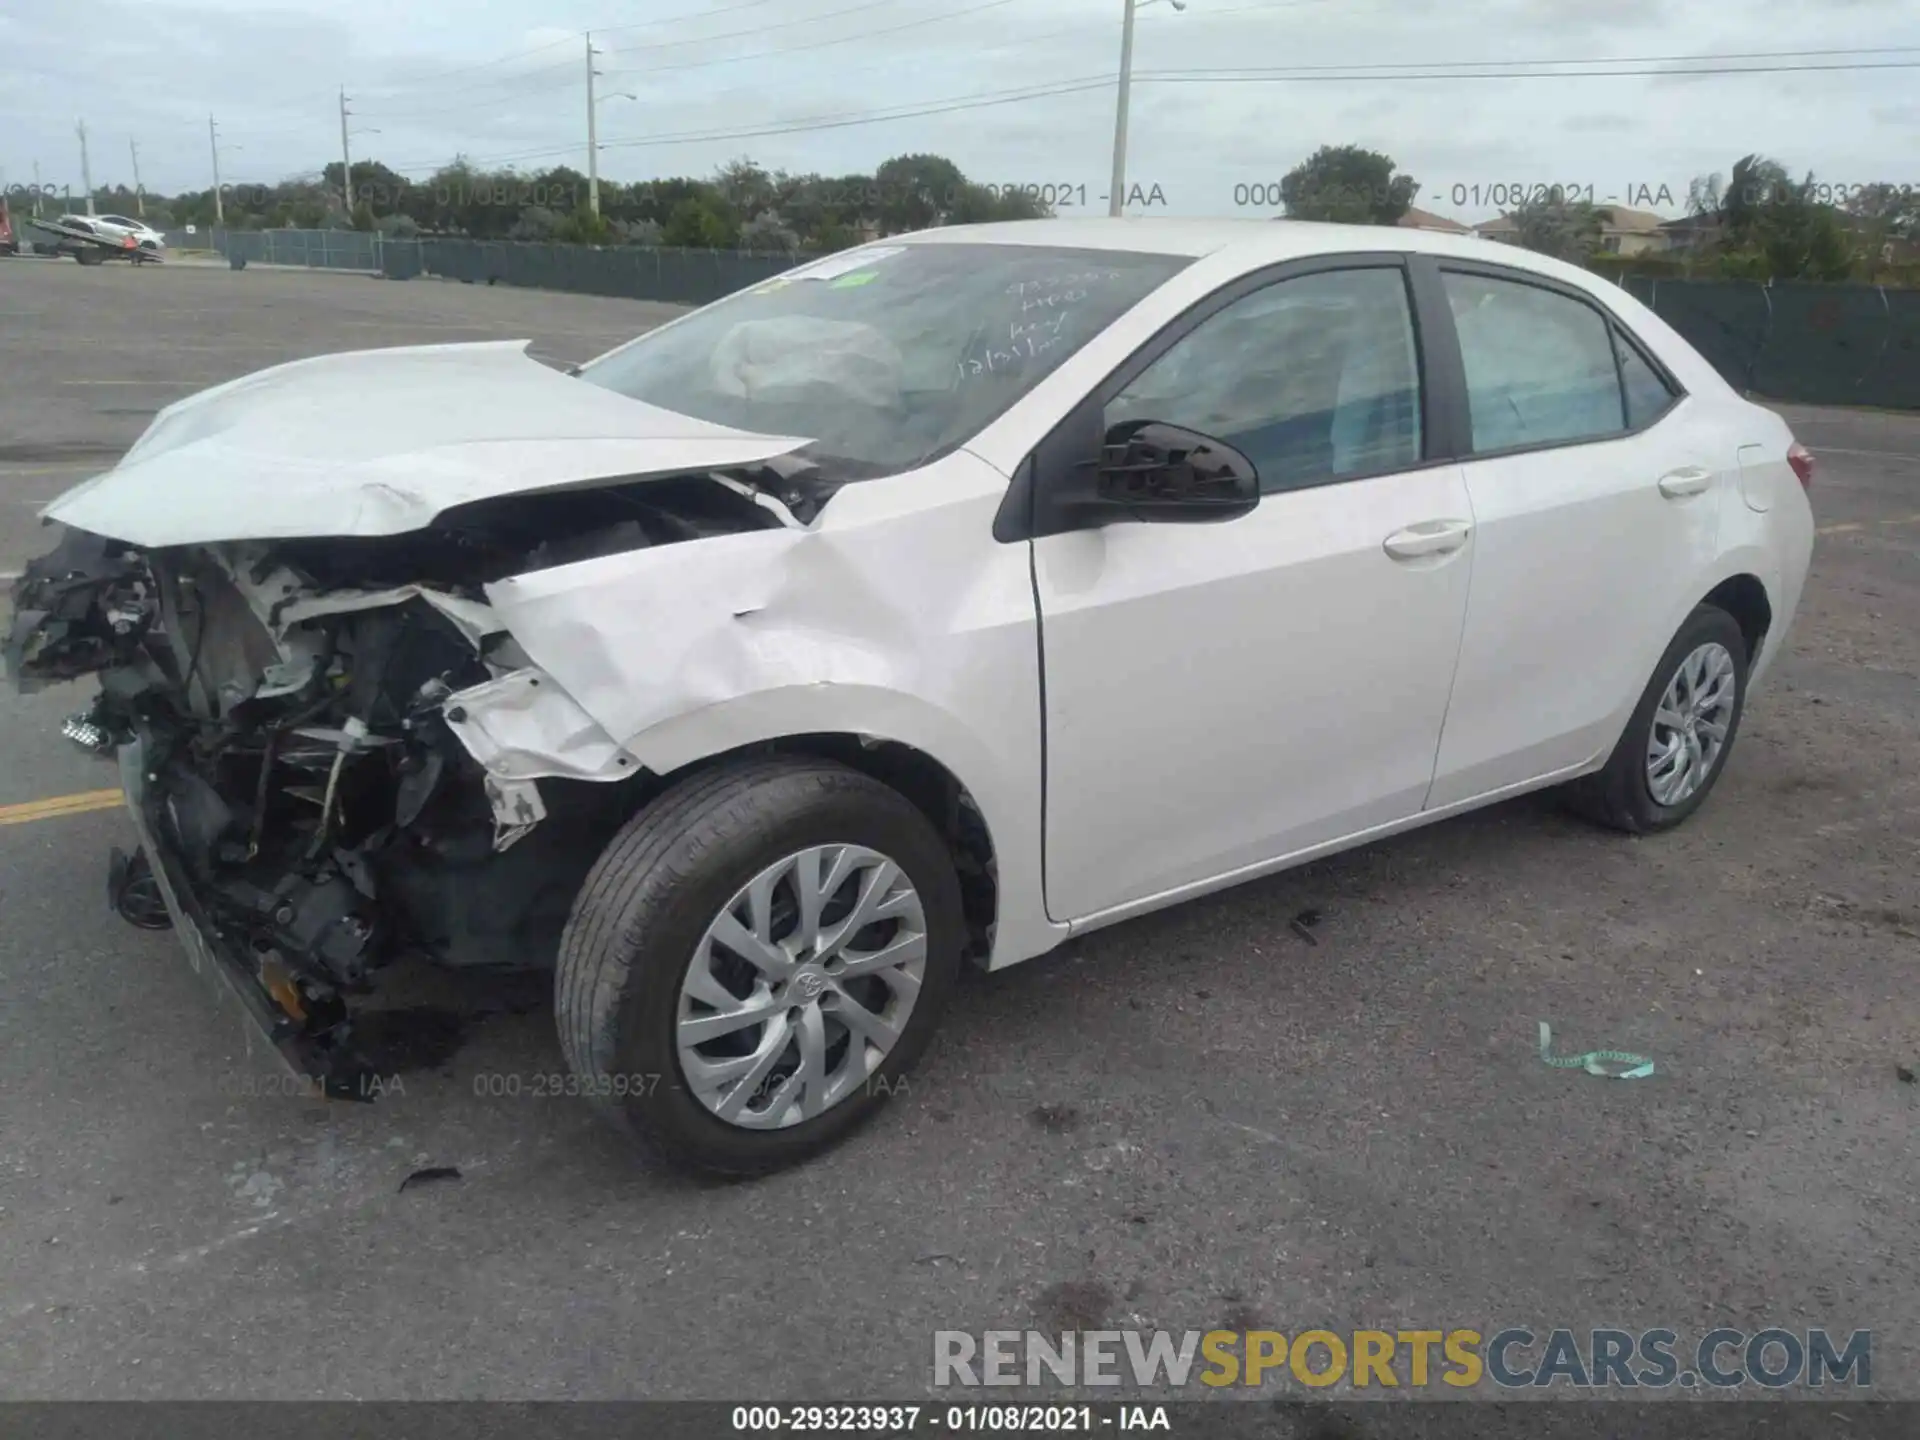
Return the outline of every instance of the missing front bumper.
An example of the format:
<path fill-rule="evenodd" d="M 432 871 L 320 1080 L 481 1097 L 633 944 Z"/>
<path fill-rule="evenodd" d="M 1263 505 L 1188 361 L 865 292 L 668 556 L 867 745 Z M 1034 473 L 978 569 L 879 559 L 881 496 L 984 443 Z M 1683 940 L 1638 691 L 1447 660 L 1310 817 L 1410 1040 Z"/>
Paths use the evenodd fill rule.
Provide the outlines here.
<path fill-rule="evenodd" d="M 209 988 L 221 1010 L 238 1015 L 250 1065 L 308 1085 L 314 1094 L 345 1099 L 361 1098 L 367 1087 L 358 1066 L 349 1064 L 335 1034 L 314 1035 L 275 1000 L 263 978 L 261 962 L 221 930 L 197 899 L 182 859 L 165 839 L 160 810 L 164 798 L 144 739 L 137 736 L 118 750 L 122 783 L 131 817 L 160 895 L 191 968 Z"/>

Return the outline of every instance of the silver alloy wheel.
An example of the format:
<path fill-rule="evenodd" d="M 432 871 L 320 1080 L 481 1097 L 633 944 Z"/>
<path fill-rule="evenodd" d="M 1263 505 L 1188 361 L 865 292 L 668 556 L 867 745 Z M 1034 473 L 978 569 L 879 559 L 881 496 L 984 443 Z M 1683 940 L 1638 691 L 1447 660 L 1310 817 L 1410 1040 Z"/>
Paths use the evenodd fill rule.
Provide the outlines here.
<path fill-rule="evenodd" d="M 822 845 L 799 851 L 769 865 L 739 890 L 706 928 L 681 983 L 675 1022 L 678 1059 L 690 1092 L 721 1120 L 748 1129 L 780 1129 L 819 1115 L 857 1091 L 899 1041 L 921 988 L 927 951 L 926 919 L 922 900 L 903 870 L 885 855 L 857 845 Z"/>
<path fill-rule="evenodd" d="M 1665 690 L 1654 715 L 1648 744 L 1646 768 L 1650 794 L 1658 804 L 1667 807 L 1678 805 L 1699 790 L 1713 772 L 1726 746 L 1736 693 L 1735 670 L 1732 654 L 1719 642 L 1708 642 L 1696 648 L 1684 658 Z"/>

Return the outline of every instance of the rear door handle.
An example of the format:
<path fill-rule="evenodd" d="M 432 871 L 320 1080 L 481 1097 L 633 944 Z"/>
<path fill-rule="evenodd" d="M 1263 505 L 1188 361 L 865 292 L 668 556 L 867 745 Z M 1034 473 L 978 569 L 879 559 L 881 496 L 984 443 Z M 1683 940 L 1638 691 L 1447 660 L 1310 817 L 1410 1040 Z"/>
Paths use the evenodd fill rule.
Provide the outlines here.
<path fill-rule="evenodd" d="M 1682 498 L 1702 493 L 1712 484 L 1713 476 L 1711 471 L 1700 467 L 1685 467 L 1668 473 L 1659 480 L 1658 487 L 1661 493 L 1668 498 Z"/>
<path fill-rule="evenodd" d="M 1466 544 L 1472 529 L 1470 522 L 1453 518 L 1421 522 L 1398 531 L 1384 539 L 1383 546 L 1388 555 L 1396 559 L 1405 560 L 1455 552 Z"/>

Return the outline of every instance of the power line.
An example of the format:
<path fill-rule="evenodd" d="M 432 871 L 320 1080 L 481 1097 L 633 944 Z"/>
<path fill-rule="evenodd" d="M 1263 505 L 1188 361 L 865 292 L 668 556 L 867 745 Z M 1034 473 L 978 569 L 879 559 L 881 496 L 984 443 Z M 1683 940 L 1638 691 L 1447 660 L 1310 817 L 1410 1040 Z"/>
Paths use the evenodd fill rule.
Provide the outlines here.
<path fill-rule="evenodd" d="M 988 0 L 981 4 L 939 15 L 925 17 L 895 26 L 863 31 L 851 35 L 735 56 L 634 70 L 609 70 L 604 74 L 642 76 L 731 64 L 757 59 L 796 53 L 866 40 L 965 17 L 1011 4 L 1014 0 Z"/>
<path fill-rule="evenodd" d="M 778 30 L 787 29 L 897 4 L 900 0 L 863 0 L 863 2 L 846 8 L 767 25 L 702 37 L 645 44 L 629 48 L 648 51 L 714 43 L 723 40 L 758 35 Z M 608 33 L 596 29 L 595 34 Z M 615 30 L 631 27 L 610 27 Z"/>
<path fill-rule="evenodd" d="M 1684 76 L 1717 76 L 1920 69 L 1920 60 L 1911 61 L 1751 66 L 1707 66 L 1688 68 L 1632 68 L 1575 71 L 1471 70 L 1422 71 L 1409 69 L 1398 73 L 1382 73 L 1377 69 L 1358 69 L 1335 72 L 1312 70 L 1290 73 L 1227 73 L 1203 71 L 1138 72 L 1134 78 L 1162 83 L 1270 83 L 1340 81 L 1355 83 L 1370 80 L 1408 81 L 1466 79 L 1561 79 Z"/>
<path fill-rule="evenodd" d="M 1920 46 L 1904 47 L 1877 46 L 1834 49 L 1798 49 L 1785 51 L 1735 52 L 1658 56 L 1636 56 L 1552 59 L 1343 63 L 1278 66 L 1231 66 L 1199 67 L 1158 71 L 1161 76 L 1236 73 L 1262 74 L 1373 71 L 1414 69 L 1440 71 L 1462 68 L 1475 69 L 1497 66 L 1533 67 L 1544 66 L 1650 65 L 1672 63 L 1748 60 L 1799 59 L 1810 57 L 1852 55 L 1883 55 L 1920 53 Z"/>
<path fill-rule="evenodd" d="M 1098 76 L 1041 87 L 1024 87 L 1018 91 L 980 95 L 906 109 L 893 106 L 893 113 L 853 112 L 839 116 L 735 131 L 706 132 L 694 131 L 602 141 L 602 148 L 629 148 L 710 140 L 742 139 L 839 128 L 969 110 L 1106 88 L 1115 84 L 1112 76 Z"/>
<path fill-rule="evenodd" d="M 409 79 L 371 87 L 375 90 L 391 91 L 415 88 L 422 83 L 485 69 L 534 56 L 563 46 L 577 44 L 586 32 L 582 30 L 537 46 L 521 49 L 493 59 Z M 667 48 L 671 45 L 694 45 L 801 25 L 898 2 L 894 0 L 869 0 L 848 9 L 708 37 L 633 47 L 637 49 Z M 598 35 L 654 28 L 694 20 L 702 20 L 762 6 L 773 0 L 741 0 L 741 3 L 647 21 L 591 27 Z"/>
<path fill-rule="evenodd" d="M 1432 62 L 1426 66 L 1377 64 L 1342 67 L 1308 66 L 1249 73 L 1191 70 L 1139 72 L 1136 80 L 1166 83 L 1282 83 L 1288 80 L 1325 81 L 1569 78 L 1692 74 L 1723 75 L 1920 68 L 1920 61 L 1865 62 L 1757 67 L 1703 66 L 1688 70 L 1642 68 L 1574 71 L 1560 69 L 1525 71 L 1512 69 L 1475 71 L 1460 67 L 1475 65 L 1604 65 L 1623 61 L 1555 61 L 1513 62 Z M 601 141 L 602 148 L 646 148 L 663 145 L 761 138 L 918 118 L 1093 91 L 1113 85 L 1112 76 L 1091 76 L 1071 81 L 865 111 L 840 112 L 799 121 L 728 130 L 691 130 Z M 1920 47 L 1878 47 L 1870 49 L 1784 52 L 1751 52 L 1721 56 L 1646 57 L 1646 61 L 1792 57 L 1797 55 L 1911 53 Z M 575 146 L 557 145 L 490 157 L 472 163 L 497 164 L 569 154 Z"/>
<path fill-rule="evenodd" d="M 450 94 L 472 93 L 478 91 L 495 92 L 500 87 L 515 87 L 540 75 L 554 74 L 562 71 L 577 72 L 577 62 L 569 59 L 511 75 L 498 77 L 455 88 Z M 384 118 L 405 118 L 409 116 L 428 116 L 473 108 L 475 104 L 498 104 L 511 97 L 512 91 L 506 94 L 492 93 L 478 101 L 454 106 L 393 110 L 383 108 L 374 113 Z M 543 90 L 528 90 L 520 93 L 553 93 L 566 86 L 550 86 Z"/>
<path fill-rule="evenodd" d="M 791 21 L 710 36 L 631 47 L 628 53 L 718 42 L 862 12 L 898 3 L 898 0 L 864 0 L 860 4 Z M 947 15 L 923 18 L 905 25 L 874 31 L 865 31 L 808 45 L 781 47 L 758 53 L 764 55 L 779 55 L 795 51 L 851 42 L 871 35 L 892 33 L 896 30 L 958 17 Z M 569 60 L 512 75 L 476 82 L 463 90 L 491 90 L 500 86 L 512 86 L 538 75 L 574 70 L 574 63 Z M 499 96 L 490 97 L 458 105 L 409 110 L 380 110 L 376 112 L 381 118 L 395 119 L 441 115 L 499 103 Z M 728 63 L 754 56 L 742 56 L 678 65 L 652 67 L 642 70 L 607 70 L 600 73 L 606 76 L 648 74 Z M 1012 3 L 1012 0 L 991 0 L 990 4 L 974 7 L 981 9 Z M 545 93 L 557 93 L 570 85 L 549 87 Z M 963 9 L 958 15 L 974 13 Z M 662 22 L 639 22 L 647 25 Z"/>
<path fill-rule="evenodd" d="M 1097 76 L 1045 86 L 1030 86 L 1007 92 L 994 92 L 909 108 L 895 107 L 885 112 L 850 112 L 798 122 L 746 130 L 720 132 L 688 131 L 645 137 L 631 137 L 600 141 L 600 148 L 629 148 L 717 139 L 738 139 L 837 128 L 980 108 L 1095 90 L 1113 85 L 1113 77 Z M 470 163 L 480 166 L 566 155 L 578 147 L 568 144 L 483 157 L 468 157 Z M 435 162 L 420 162 L 397 169 L 418 169 Z"/>

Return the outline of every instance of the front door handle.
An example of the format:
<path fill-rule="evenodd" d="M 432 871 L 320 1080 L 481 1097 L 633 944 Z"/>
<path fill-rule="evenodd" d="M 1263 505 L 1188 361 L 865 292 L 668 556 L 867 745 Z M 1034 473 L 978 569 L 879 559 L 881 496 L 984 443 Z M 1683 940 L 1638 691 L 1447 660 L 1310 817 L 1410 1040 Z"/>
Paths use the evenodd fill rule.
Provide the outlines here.
<path fill-rule="evenodd" d="M 1668 473 L 1659 480 L 1658 487 L 1661 493 L 1668 498 L 1682 498 L 1699 494 L 1709 488 L 1713 479 L 1712 472 L 1702 467 L 1685 467 Z"/>
<path fill-rule="evenodd" d="M 1454 519 L 1425 521 L 1399 530 L 1386 538 L 1382 545 L 1388 555 L 1396 559 L 1406 560 L 1455 552 L 1466 544 L 1472 529 L 1470 522 Z"/>

